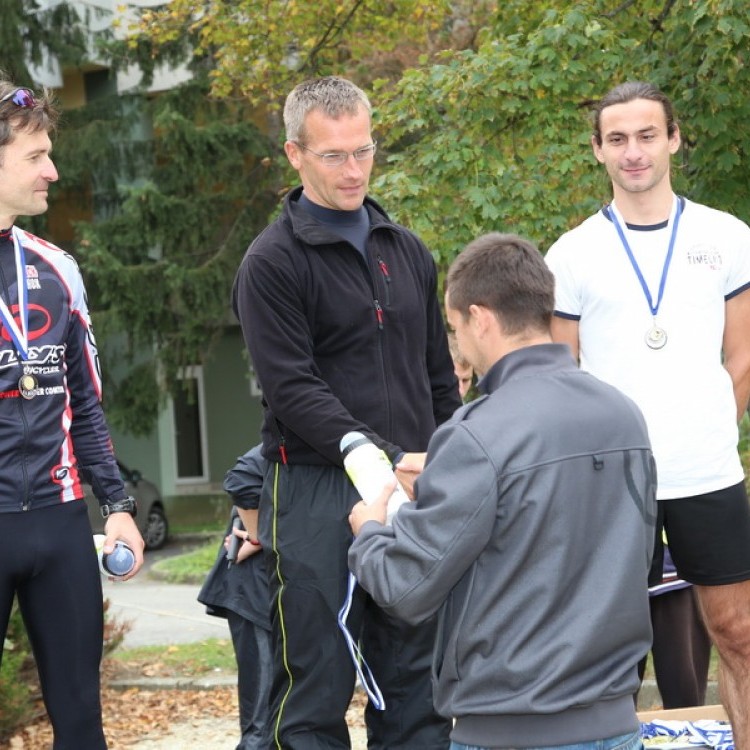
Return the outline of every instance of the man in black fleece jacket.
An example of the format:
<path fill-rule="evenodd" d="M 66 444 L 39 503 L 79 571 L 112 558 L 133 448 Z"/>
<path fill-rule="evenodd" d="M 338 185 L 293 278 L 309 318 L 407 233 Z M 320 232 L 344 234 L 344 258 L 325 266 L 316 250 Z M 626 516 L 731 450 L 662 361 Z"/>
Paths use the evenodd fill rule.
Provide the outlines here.
<path fill-rule="evenodd" d="M 392 222 L 379 205 L 366 196 L 376 146 L 371 133 L 370 103 L 363 92 L 347 80 L 328 77 L 305 82 L 292 91 L 285 105 L 286 155 L 303 183 L 286 197 L 281 215 L 253 241 L 237 273 L 232 299 L 264 394 L 263 456 L 270 462 L 260 506 L 259 537 L 270 559 L 275 675 L 271 698 L 276 748 L 349 748 L 345 715 L 354 687 L 354 667 L 336 619 L 347 594 L 347 552 L 353 538 L 346 518 L 359 497 L 343 470 L 338 443 L 346 432 L 361 431 L 385 451 L 408 489 L 423 464 L 423 453 L 436 426 L 449 418 L 460 402 L 437 294 L 437 270 L 430 254 L 415 234 Z M 449 723 L 434 714 L 429 674 L 435 623 L 412 627 L 387 615 L 357 588 L 348 623 L 386 699 L 384 712 L 369 706 L 366 712 L 370 748 L 448 748 Z"/>

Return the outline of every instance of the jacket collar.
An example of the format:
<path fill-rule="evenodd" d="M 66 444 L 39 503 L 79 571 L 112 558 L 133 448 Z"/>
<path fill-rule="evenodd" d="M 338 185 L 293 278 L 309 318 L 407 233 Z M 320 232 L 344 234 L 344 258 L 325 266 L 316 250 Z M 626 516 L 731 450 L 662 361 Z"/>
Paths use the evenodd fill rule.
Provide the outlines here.
<path fill-rule="evenodd" d="M 496 362 L 485 374 L 477 384 L 478 390 L 484 394 L 490 394 L 512 379 L 538 374 L 547 371 L 577 369 L 569 348 L 563 344 L 541 344 L 522 348 L 509 353 Z"/>
<path fill-rule="evenodd" d="M 288 192 L 284 202 L 284 212 L 291 222 L 294 235 L 309 245 L 322 245 L 334 242 L 343 242 L 342 238 L 334 233 L 297 204 L 303 189 L 301 185 Z M 393 223 L 383 208 L 374 200 L 366 196 L 364 204 L 369 216 L 371 230 L 386 229 L 398 233 L 402 231 L 401 227 Z"/>

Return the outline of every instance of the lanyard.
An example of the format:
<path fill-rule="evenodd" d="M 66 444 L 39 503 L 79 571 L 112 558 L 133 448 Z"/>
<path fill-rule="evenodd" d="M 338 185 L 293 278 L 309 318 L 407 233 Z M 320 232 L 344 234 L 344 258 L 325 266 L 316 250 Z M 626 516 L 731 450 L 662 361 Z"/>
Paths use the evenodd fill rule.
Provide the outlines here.
<path fill-rule="evenodd" d="M 346 622 L 351 607 L 354 590 L 357 582 L 353 574 L 349 572 L 346 599 L 338 614 L 338 625 L 343 635 L 359 679 L 367 694 L 374 708 L 378 710 L 385 710 L 385 701 L 378 685 L 354 638 L 348 629 Z"/>
<path fill-rule="evenodd" d="M 16 271 L 16 280 L 18 299 L 18 305 L 9 307 L 0 296 L 0 318 L 5 328 L 8 332 L 22 360 L 28 359 L 28 313 L 25 256 L 19 230 L 13 226 L 12 233 Z M 14 306 L 18 314 L 18 324 L 12 313 Z"/>
<path fill-rule="evenodd" d="M 613 203 L 607 209 L 607 213 L 615 228 L 640 283 L 653 317 L 657 315 L 663 296 L 676 238 L 683 206 L 682 201 L 677 197 L 677 205 L 667 252 L 662 271 L 657 298 L 655 303 L 636 260 L 616 214 L 616 210 Z"/>

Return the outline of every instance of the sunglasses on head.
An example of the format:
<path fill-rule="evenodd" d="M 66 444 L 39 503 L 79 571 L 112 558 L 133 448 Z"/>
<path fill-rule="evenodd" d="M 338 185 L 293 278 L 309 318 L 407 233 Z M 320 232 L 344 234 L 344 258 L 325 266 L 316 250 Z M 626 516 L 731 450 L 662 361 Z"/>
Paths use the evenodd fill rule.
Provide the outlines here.
<path fill-rule="evenodd" d="M 9 100 L 13 102 L 16 106 L 24 108 L 32 108 L 35 106 L 36 102 L 33 92 L 29 89 L 25 88 L 17 88 L 0 99 L 0 105 Z"/>

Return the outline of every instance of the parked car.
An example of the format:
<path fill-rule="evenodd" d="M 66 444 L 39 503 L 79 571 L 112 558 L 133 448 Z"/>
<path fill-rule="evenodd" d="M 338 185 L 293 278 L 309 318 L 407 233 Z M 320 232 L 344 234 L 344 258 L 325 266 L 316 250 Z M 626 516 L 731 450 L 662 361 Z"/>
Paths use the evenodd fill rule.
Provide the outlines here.
<path fill-rule="evenodd" d="M 125 485 L 126 491 L 137 500 L 137 512 L 136 521 L 146 544 L 146 549 L 153 550 L 161 548 L 168 539 L 169 526 L 162 499 L 159 491 L 156 486 L 142 477 L 139 471 L 130 469 L 118 461 L 119 469 Z M 99 504 L 90 486 L 86 485 L 85 499 L 88 505 L 88 514 L 94 533 L 104 533 L 104 520 L 101 515 Z"/>

